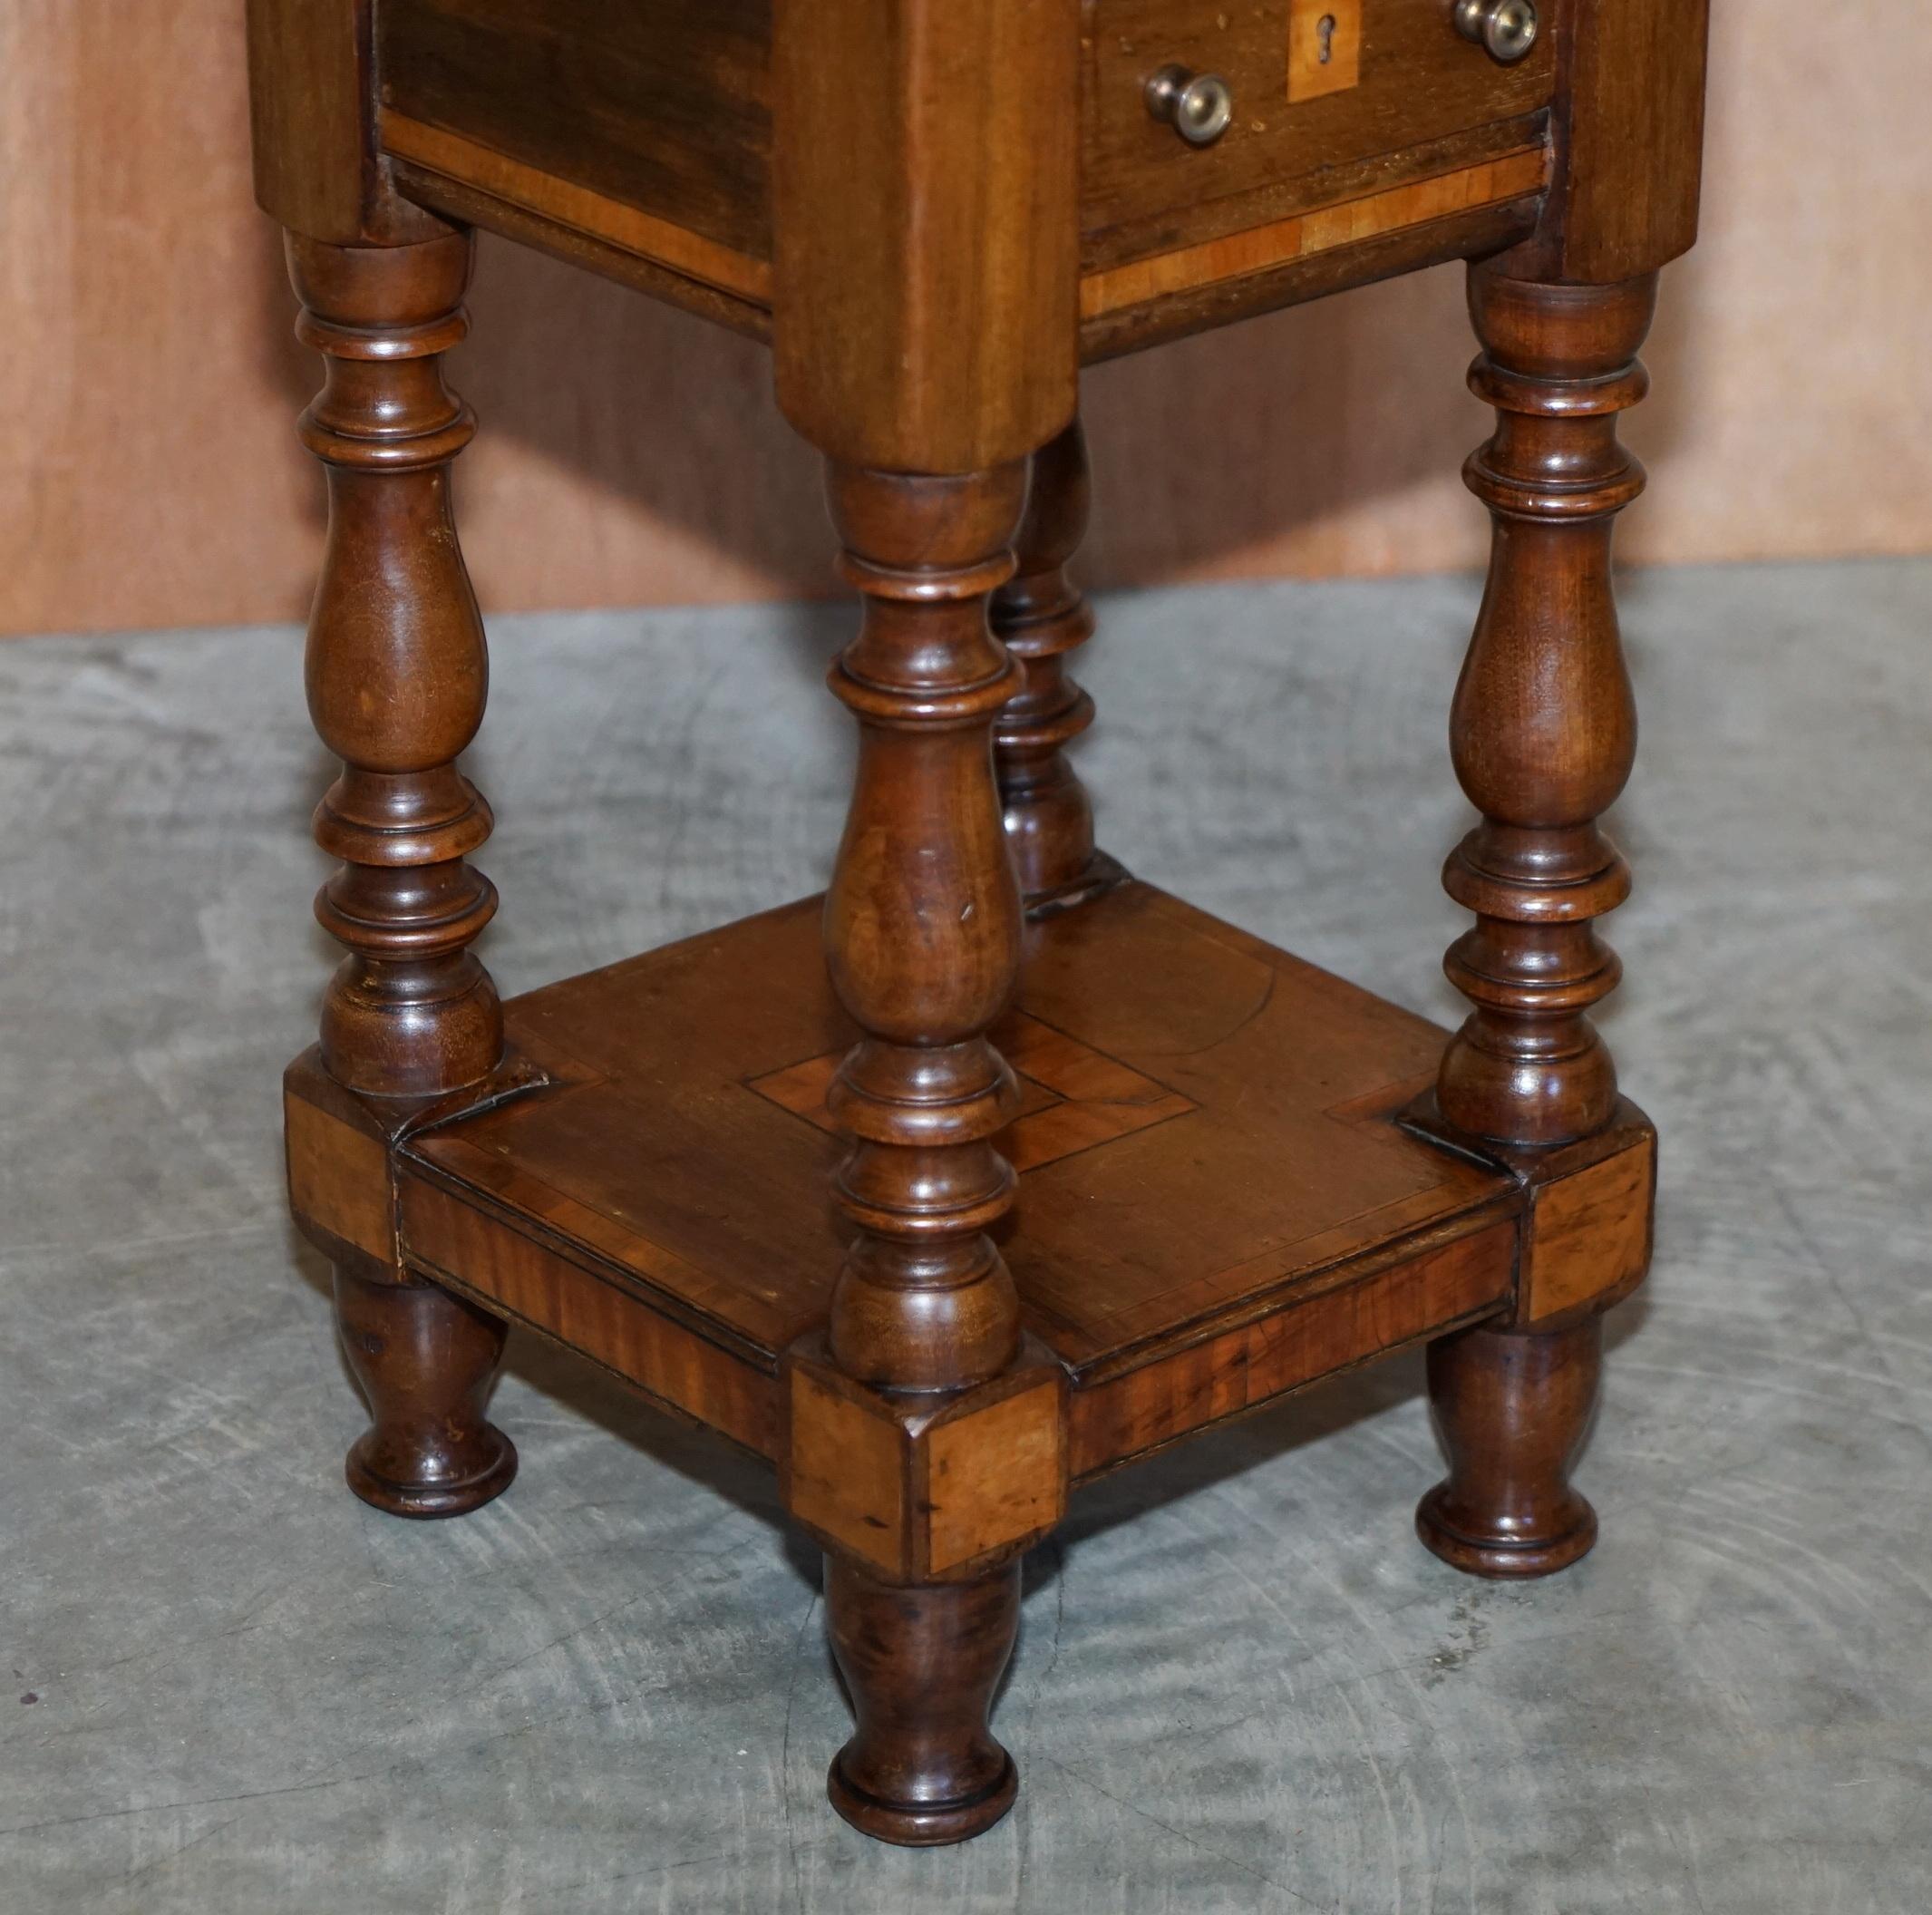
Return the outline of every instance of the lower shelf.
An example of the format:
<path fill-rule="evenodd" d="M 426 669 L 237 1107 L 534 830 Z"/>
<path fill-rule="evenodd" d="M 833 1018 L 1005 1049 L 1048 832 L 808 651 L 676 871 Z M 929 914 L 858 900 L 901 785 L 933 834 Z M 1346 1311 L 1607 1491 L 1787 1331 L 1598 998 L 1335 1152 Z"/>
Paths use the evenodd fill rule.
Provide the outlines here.
<path fill-rule="evenodd" d="M 1022 993 L 995 1038 L 1021 1076 L 1026 1103 L 1001 1142 L 1023 1178 L 1003 1242 L 1032 1333 L 1061 1360 L 1073 1385 L 1068 1462 L 1076 1481 L 1386 1350 L 1510 1304 L 1527 1185 L 1510 1168 L 1444 1149 L 1401 1127 L 1397 1115 L 1431 1083 L 1443 1032 L 1147 885 L 1131 882 L 1029 927 Z M 825 984 L 816 899 L 809 899 L 521 997 L 508 1007 L 511 1041 L 533 1083 L 495 1103 L 433 1122 L 397 1145 L 397 1212 L 403 1260 L 608 1366 L 674 1408 L 767 1455 L 779 1443 L 781 1355 L 824 1321 L 843 1246 L 827 1186 L 840 1147 L 824 1115 L 823 1093 L 854 1033 Z"/>

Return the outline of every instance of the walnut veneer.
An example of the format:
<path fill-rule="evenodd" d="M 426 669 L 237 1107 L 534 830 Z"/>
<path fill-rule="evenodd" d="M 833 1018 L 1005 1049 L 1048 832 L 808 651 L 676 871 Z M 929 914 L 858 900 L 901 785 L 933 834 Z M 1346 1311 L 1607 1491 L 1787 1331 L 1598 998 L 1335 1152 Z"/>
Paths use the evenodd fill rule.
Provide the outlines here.
<path fill-rule="evenodd" d="M 516 1453 L 485 1413 L 508 1323 L 529 1325 L 775 1465 L 790 1513 L 826 1550 L 830 1630 L 858 1721 L 829 1778 L 839 1812 L 883 1840 L 947 1843 L 989 1827 L 1018 1785 L 986 1716 L 1016 1628 L 1019 1563 L 1082 1482 L 1389 1350 L 1422 1340 L 1450 1473 L 1417 1512 L 1422 1541 L 1469 1572 L 1534 1577 L 1577 1560 L 1597 1529 L 1568 1473 L 1597 1396 L 1603 1316 L 1648 1265 L 1655 1143 L 1587 1016 L 1619 975 L 1596 928 L 1630 879 L 1597 823 L 1631 770 L 1636 724 L 1608 580 L 1611 527 L 1643 480 L 1617 439 L 1662 268 L 1694 237 L 1705 23 L 1699 0 L 1547 0 L 1526 48 L 1522 1 L 976 0 L 250 0 L 258 195 L 285 227 L 304 337 L 327 367 L 302 434 L 328 473 L 331 519 L 306 665 L 316 729 L 343 764 L 315 823 L 337 868 L 316 909 L 346 953 L 324 1001 L 320 1041 L 286 1075 L 288 1179 L 297 1220 L 336 1265 L 338 1319 L 374 1421 L 347 1462 L 355 1493 L 402 1516 L 460 1514 L 507 1487 Z M 1451 714 L 1453 763 L 1480 818 L 1444 872 L 1472 922 L 1446 961 L 1471 1011 L 1452 1036 L 1131 878 L 1095 846 L 1092 808 L 1065 754 L 1094 714 L 1068 666 L 1094 621 L 1068 573 L 1089 509 L 1075 395 L 1081 363 L 1451 258 L 1469 259 L 1477 392 L 1498 419 L 1466 474 L 1496 527 L 1488 592 Z M 471 948 L 497 899 L 472 864 L 491 815 L 458 765 L 483 715 L 485 642 L 450 513 L 450 466 L 475 428 L 441 368 L 463 333 L 473 225 L 545 248 L 772 342 L 779 404 L 824 453 L 840 567 L 865 614 L 830 676 L 860 736 L 850 815 L 828 893 L 503 1004 Z M 1214 71 L 1179 116 L 1162 68 Z"/>

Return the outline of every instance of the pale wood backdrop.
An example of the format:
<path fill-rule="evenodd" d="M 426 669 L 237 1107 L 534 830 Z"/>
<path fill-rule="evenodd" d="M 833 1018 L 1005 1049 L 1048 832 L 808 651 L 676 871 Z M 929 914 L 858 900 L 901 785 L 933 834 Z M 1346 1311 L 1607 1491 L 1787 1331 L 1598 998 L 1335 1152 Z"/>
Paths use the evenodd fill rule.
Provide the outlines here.
<path fill-rule="evenodd" d="M 0 0 L 0 632 L 277 621 L 301 615 L 316 555 L 320 487 L 290 432 L 316 375 L 293 339 L 276 237 L 249 202 L 239 0 Z M 1629 427 L 1657 482 L 1626 528 L 1626 554 L 1651 561 L 1932 550 L 1932 359 L 1925 322 L 1932 280 L 1932 10 L 1891 0 L 1717 0 L 1704 245 L 1670 277 L 1651 358 L 1657 394 Z M 814 462 L 773 413 L 762 352 L 625 292 L 487 239 L 457 382 L 482 414 L 484 433 L 460 469 L 461 521 L 485 604 L 503 608 L 719 600 L 824 590 L 828 554 Z M 1098 585 L 1193 578 L 1415 570 L 1470 563 L 1480 552 L 1481 519 L 1455 476 L 1483 421 L 1460 380 L 1471 349 L 1453 269 L 1271 317 L 1095 372 L 1086 384 L 1102 505 L 1083 574 Z"/>

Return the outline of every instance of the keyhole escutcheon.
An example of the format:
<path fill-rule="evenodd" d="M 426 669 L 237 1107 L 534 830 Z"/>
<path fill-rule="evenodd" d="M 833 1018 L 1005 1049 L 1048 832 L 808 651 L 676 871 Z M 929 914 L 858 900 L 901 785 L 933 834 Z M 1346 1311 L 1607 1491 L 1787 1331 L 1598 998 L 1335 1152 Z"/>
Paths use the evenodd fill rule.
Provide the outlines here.
<path fill-rule="evenodd" d="M 1326 65 L 1331 62 L 1333 51 L 1333 41 L 1337 24 L 1335 16 L 1331 13 L 1322 16 L 1317 24 L 1318 47 L 1318 58 L 1321 64 Z"/>

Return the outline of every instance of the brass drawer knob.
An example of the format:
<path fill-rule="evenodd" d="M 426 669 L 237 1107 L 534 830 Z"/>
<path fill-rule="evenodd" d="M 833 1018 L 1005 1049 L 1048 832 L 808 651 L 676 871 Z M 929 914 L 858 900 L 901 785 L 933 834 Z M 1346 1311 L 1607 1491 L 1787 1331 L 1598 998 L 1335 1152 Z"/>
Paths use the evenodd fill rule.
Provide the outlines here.
<path fill-rule="evenodd" d="M 1157 121 L 1171 124 L 1183 141 L 1193 146 L 1206 146 L 1217 141 L 1230 124 L 1234 110 L 1231 92 L 1226 81 L 1217 74 L 1197 74 L 1180 65 L 1167 65 L 1152 75 L 1146 83 L 1144 95 L 1149 113 Z"/>
<path fill-rule="evenodd" d="M 1539 24 L 1534 0 L 1454 0 L 1453 16 L 1456 28 L 1465 38 L 1481 44 L 1497 62 L 1507 65 L 1526 58 L 1537 41 Z"/>

